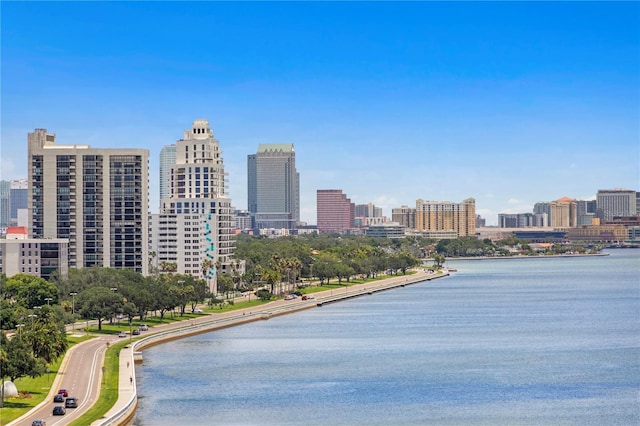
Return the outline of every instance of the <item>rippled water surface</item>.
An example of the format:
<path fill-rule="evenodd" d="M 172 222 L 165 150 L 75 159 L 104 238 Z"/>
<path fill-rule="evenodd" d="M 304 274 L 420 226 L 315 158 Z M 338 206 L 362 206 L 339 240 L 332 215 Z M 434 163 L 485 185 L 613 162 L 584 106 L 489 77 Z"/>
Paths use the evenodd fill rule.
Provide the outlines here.
<path fill-rule="evenodd" d="M 452 276 L 296 313 L 174 341 L 144 351 L 144 362 L 137 370 L 140 399 L 134 425 L 426 425 L 430 424 L 519 425 L 640 425 L 640 249 L 609 250 L 610 256 L 542 259 L 459 261 L 447 265 L 459 269 Z"/>

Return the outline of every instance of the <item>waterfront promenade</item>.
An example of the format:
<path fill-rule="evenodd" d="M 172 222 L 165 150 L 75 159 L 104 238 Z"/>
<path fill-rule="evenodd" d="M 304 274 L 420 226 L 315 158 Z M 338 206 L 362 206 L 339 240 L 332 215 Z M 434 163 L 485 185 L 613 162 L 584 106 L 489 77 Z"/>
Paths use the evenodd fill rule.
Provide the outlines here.
<path fill-rule="evenodd" d="M 393 276 L 382 280 L 314 293 L 314 299 L 303 300 L 299 298 L 291 300 L 278 300 L 256 307 L 241 309 L 218 314 L 207 314 L 195 319 L 154 326 L 148 336 L 132 342 L 120 351 L 119 368 L 118 400 L 104 417 L 94 422 L 91 426 L 125 425 L 133 418 L 137 404 L 137 398 L 135 376 L 135 362 L 143 362 L 143 348 L 170 340 L 254 321 L 267 320 L 272 317 L 321 306 L 350 298 L 364 296 L 374 293 L 447 276 L 450 274 L 446 270 L 438 274 L 419 269 L 414 274 Z M 29 425 L 33 419 L 45 419 L 48 425 L 58 425 L 67 424 L 73 419 L 80 418 L 93 404 L 98 398 L 102 381 L 102 371 L 100 367 L 103 363 L 106 343 L 112 344 L 121 341 L 116 336 L 102 336 L 75 346 L 65 357 L 58 374 L 45 401 L 23 416 L 8 424 L 12 426 Z M 82 395 L 76 392 L 76 396 L 87 403 L 77 409 L 72 411 L 62 418 L 51 417 L 51 401 L 58 388 L 67 386 L 68 380 L 75 376 L 80 376 L 86 382 L 76 388 L 86 389 L 86 393 Z M 74 353 L 83 353 L 71 362 Z"/>

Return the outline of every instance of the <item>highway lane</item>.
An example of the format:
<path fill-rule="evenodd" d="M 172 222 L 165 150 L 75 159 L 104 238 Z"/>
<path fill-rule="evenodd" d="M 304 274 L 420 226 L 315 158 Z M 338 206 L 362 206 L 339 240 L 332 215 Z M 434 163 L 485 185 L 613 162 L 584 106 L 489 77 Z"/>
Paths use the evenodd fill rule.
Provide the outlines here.
<path fill-rule="evenodd" d="M 33 420 L 45 420 L 48 426 L 59 426 L 67 424 L 76 419 L 92 407 L 99 397 L 104 356 L 107 348 L 107 342 L 111 343 L 117 339 L 111 336 L 101 336 L 74 346 L 70 355 L 61 366 L 50 393 L 45 401 L 27 415 L 9 424 L 19 426 L 30 426 Z M 57 405 L 64 405 L 64 403 L 53 403 L 53 397 L 60 388 L 68 389 L 69 396 L 77 397 L 78 401 L 78 408 L 69 408 L 64 416 L 52 416 L 53 407 Z"/>

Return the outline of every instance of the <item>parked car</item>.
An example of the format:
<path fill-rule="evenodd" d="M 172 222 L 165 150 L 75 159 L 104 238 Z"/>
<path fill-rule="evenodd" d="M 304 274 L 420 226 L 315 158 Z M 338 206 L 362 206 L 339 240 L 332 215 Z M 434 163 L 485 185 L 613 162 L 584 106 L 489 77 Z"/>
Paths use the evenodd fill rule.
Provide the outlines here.
<path fill-rule="evenodd" d="M 31 426 L 46 426 L 46 422 L 43 420 L 33 420 Z"/>
<path fill-rule="evenodd" d="M 140 335 L 140 330 L 138 329 L 134 329 L 136 330 L 133 330 L 132 334 L 135 335 Z"/>
<path fill-rule="evenodd" d="M 118 335 L 119 338 L 123 338 L 127 337 L 127 334 L 124 332 L 120 332 Z"/>
<path fill-rule="evenodd" d="M 64 402 L 64 395 L 62 394 L 56 394 L 54 397 L 53 402 L 56 403 L 60 403 Z"/>
<path fill-rule="evenodd" d="M 68 392 L 67 390 L 62 388 L 63 389 L 59 389 L 58 394 L 62 395 L 64 397 L 68 397 Z"/>
<path fill-rule="evenodd" d="M 194 313 L 202 314 L 203 312 L 203 310 L 201 309 L 196 309 L 195 308 Z"/>
<path fill-rule="evenodd" d="M 293 294 L 288 294 L 290 295 L 285 296 L 285 300 L 292 300 L 296 298 L 297 297 Z"/>
<path fill-rule="evenodd" d="M 148 331 L 149 327 L 145 324 L 143 324 L 139 326 L 139 330 L 142 331 Z"/>
<path fill-rule="evenodd" d="M 53 409 L 53 415 L 64 415 L 66 414 L 66 410 L 64 406 L 55 406 Z"/>
<path fill-rule="evenodd" d="M 314 299 L 314 296 L 312 295 L 303 295 L 302 298 L 302 300 L 307 300 Z"/>
<path fill-rule="evenodd" d="M 65 401 L 65 408 L 77 408 L 78 404 L 77 399 L 74 397 L 67 397 Z"/>

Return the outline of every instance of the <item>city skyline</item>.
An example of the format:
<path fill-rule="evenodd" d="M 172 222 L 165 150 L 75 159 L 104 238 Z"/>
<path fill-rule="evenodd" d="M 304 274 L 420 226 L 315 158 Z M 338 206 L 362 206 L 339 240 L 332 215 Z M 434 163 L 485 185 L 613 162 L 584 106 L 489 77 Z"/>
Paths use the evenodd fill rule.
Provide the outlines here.
<path fill-rule="evenodd" d="M 300 176 L 300 215 L 303 222 L 316 223 L 316 190 L 341 188 L 355 204 L 372 202 L 391 218 L 391 208 L 415 205 L 416 200 L 456 201 L 474 197 L 477 211 L 491 225 L 497 224 L 498 214 L 530 212 L 536 202 L 562 198 L 593 199 L 599 189 L 623 188 L 637 190 L 640 179 L 640 52 L 638 3 L 207 3 L 35 3 L 2 2 L 2 130 L 0 180 L 24 179 L 28 174 L 26 134 L 45 127 L 63 144 L 87 144 L 97 148 L 138 148 L 150 150 L 150 211 L 157 212 L 159 201 L 159 153 L 163 146 L 175 143 L 185 125 L 200 117 L 208 120 L 222 146 L 229 183 L 228 195 L 236 209 L 247 209 L 247 157 L 260 144 L 294 144 L 297 166 Z"/>

